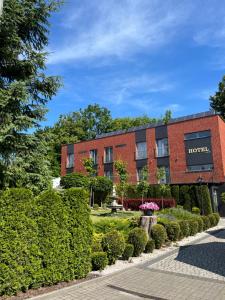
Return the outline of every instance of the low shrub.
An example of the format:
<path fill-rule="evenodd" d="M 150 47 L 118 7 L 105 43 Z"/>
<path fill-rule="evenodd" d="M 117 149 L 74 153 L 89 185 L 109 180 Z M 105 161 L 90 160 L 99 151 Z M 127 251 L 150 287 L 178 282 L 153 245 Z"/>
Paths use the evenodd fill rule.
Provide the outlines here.
<path fill-rule="evenodd" d="M 209 216 L 201 216 L 201 217 L 203 221 L 203 229 L 205 230 L 209 229 L 211 224 L 210 225 L 210 221 L 208 217 Z"/>
<path fill-rule="evenodd" d="M 186 220 L 179 220 L 178 223 L 180 227 L 180 234 L 179 239 L 181 239 L 185 237 L 188 237 L 190 234 L 189 222 Z"/>
<path fill-rule="evenodd" d="M 93 252 L 91 256 L 92 268 L 93 271 L 102 270 L 108 265 L 108 262 L 107 253 L 100 251 L 102 252 Z"/>
<path fill-rule="evenodd" d="M 200 209 L 197 207 L 192 207 L 192 213 L 195 214 L 200 215 Z"/>
<path fill-rule="evenodd" d="M 153 241 L 154 239 L 155 244 L 155 248 L 157 249 L 162 248 L 160 247 L 164 244 L 167 237 L 166 229 L 165 229 L 163 225 L 159 224 L 155 224 L 157 225 L 153 225 L 152 228 L 151 234 Z"/>
<path fill-rule="evenodd" d="M 195 220 L 198 222 L 198 232 L 202 232 L 204 227 L 204 223 L 201 217 L 199 216 L 200 217 Z"/>
<path fill-rule="evenodd" d="M 99 210 L 99 205 L 98 204 L 94 204 L 93 206 L 93 210 Z"/>
<path fill-rule="evenodd" d="M 101 252 L 102 250 L 102 240 L 103 234 L 98 234 L 94 233 L 92 241 L 92 252 Z"/>
<path fill-rule="evenodd" d="M 216 221 L 217 223 L 216 216 L 215 218 L 214 214 L 209 214 L 208 217 L 210 221 L 210 227 L 212 227 L 216 226 Z"/>
<path fill-rule="evenodd" d="M 114 263 L 122 254 L 124 250 L 125 246 L 125 241 L 123 235 L 119 232 L 115 230 L 105 234 L 102 239 L 102 248 L 107 254 L 108 260 L 110 265 Z"/>
<path fill-rule="evenodd" d="M 188 220 L 190 232 L 190 235 L 193 236 L 196 234 L 197 234 L 198 230 L 198 221 L 194 220 Z"/>
<path fill-rule="evenodd" d="M 134 247 L 134 252 L 133 254 L 135 257 L 140 255 L 144 250 L 147 243 L 148 238 L 147 237 L 146 232 L 141 228 L 135 228 L 131 230 L 128 237 L 128 242 L 132 244 Z"/>
<path fill-rule="evenodd" d="M 165 225 L 166 230 L 168 239 L 171 241 L 177 241 L 179 239 L 180 235 L 180 228 L 179 223 L 175 221 L 172 221 L 166 224 Z"/>
<path fill-rule="evenodd" d="M 215 226 L 218 225 L 220 219 L 220 215 L 217 213 L 213 213 L 213 214 L 215 217 Z"/>
<path fill-rule="evenodd" d="M 153 239 L 149 239 L 145 247 L 145 248 L 144 252 L 147 253 L 152 253 L 155 248 L 155 243 Z"/>
<path fill-rule="evenodd" d="M 129 219 L 112 218 L 108 217 L 110 218 L 105 218 L 95 222 L 94 225 L 94 229 L 96 233 L 106 233 L 116 230 L 123 233 L 123 234 L 128 235 L 129 231 L 130 231 L 131 223 Z"/>
<path fill-rule="evenodd" d="M 128 242 L 125 246 L 124 253 L 123 251 L 122 258 L 124 260 L 129 260 L 129 258 L 133 256 L 134 251 L 134 247 L 133 244 L 128 244 Z"/>

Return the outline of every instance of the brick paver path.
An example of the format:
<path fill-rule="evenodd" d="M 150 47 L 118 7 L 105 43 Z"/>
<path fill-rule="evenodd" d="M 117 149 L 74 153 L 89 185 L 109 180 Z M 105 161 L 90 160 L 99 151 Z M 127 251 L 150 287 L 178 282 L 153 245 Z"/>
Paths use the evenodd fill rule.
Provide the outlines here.
<path fill-rule="evenodd" d="M 105 277 L 99 278 L 77 285 L 66 288 L 44 295 L 32 298 L 38 300 L 70 300 L 74 299 L 85 300 L 111 300 L 142 299 L 165 300 L 180 300 L 184 299 L 193 300 L 225 300 L 225 229 L 214 234 L 210 234 L 205 238 L 190 246 L 182 247 L 163 258 L 124 270 Z"/>

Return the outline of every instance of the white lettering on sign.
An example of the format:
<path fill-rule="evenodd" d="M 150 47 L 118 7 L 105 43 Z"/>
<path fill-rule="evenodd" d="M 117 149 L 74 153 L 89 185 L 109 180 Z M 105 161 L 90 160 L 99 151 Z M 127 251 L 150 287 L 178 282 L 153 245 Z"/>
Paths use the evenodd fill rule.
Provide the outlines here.
<path fill-rule="evenodd" d="M 197 153 L 209 153 L 210 151 L 208 147 L 206 146 L 204 147 L 192 148 L 188 149 L 188 153 L 190 154 Z"/>

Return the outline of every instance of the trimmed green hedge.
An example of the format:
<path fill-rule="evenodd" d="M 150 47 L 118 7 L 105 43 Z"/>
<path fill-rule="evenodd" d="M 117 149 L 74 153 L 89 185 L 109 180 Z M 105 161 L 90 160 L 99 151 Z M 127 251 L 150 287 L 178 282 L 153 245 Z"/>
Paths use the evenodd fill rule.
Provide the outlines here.
<path fill-rule="evenodd" d="M 122 255 L 122 259 L 125 260 L 129 260 L 129 258 L 133 256 L 134 250 L 134 246 L 131 244 L 126 244 L 125 247 L 124 251 Z"/>
<path fill-rule="evenodd" d="M 168 239 L 171 241 L 177 241 L 179 239 L 180 235 L 180 228 L 179 223 L 175 221 L 171 221 L 166 224 L 165 225 L 166 230 Z"/>
<path fill-rule="evenodd" d="M 149 239 L 145 247 L 145 248 L 144 252 L 147 253 L 152 253 L 155 248 L 155 243 L 153 239 Z"/>
<path fill-rule="evenodd" d="M 165 242 L 167 238 L 167 235 L 166 230 L 163 225 L 159 224 L 157 224 L 152 226 L 152 232 L 151 230 L 152 239 L 154 240 L 155 244 L 155 248 L 157 249 L 161 248 L 161 247 Z"/>
<path fill-rule="evenodd" d="M 180 227 L 180 234 L 179 239 L 183 239 L 184 237 L 188 237 L 190 235 L 190 231 L 189 224 L 187 220 L 178 220 L 178 223 Z"/>
<path fill-rule="evenodd" d="M 95 271 L 100 270 L 100 271 L 104 269 L 108 264 L 108 262 L 107 253 L 100 251 L 102 252 L 93 252 L 91 256 L 92 266 L 92 270 Z"/>
<path fill-rule="evenodd" d="M 0 246 L 1 244 L 0 267 L 1 271 L 0 278 L 0 295 L 12 295 L 19 291 L 25 291 L 30 288 L 34 288 L 72 279 L 85 277 L 91 269 L 92 224 L 90 220 L 89 209 L 87 203 L 87 193 L 82 189 L 68 189 L 63 196 L 52 190 L 46 191 L 40 195 L 35 199 L 30 191 L 26 189 L 8 189 L 0 195 Z"/>
<path fill-rule="evenodd" d="M 102 245 L 103 251 L 105 251 L 107 253 L 108 259 L 110 265 L 115 263 L 118 258 L 122 255 L 125 247 L 125 241 L 123 235 L 119 232 L 115 230 L 105 234 L 102 239 Z"/>
<path fill-rule="evenodd" d="M 134 246 L 134 251 L 133 255 L 136 257 L 140 255 L 144 250 L 147 243 L 148 239 L 146 232 L 141 228 L 135 228 L 131 230 L 128 237 L 128 242 Z"/>

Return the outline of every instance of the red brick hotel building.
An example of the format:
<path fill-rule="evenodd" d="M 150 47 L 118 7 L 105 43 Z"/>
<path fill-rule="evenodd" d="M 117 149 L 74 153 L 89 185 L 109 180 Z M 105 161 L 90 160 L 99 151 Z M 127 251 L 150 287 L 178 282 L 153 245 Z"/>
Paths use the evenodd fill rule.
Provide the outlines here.
<path fill-rule="evenodd" d="M 118 181 L 113 165 L 113 161 L 120 159 L 127 162 L 127 167 L 129 174 L 129 179 L 132 184 L 138 181 L 141 169 L 147 165 L 149 172 L 149 182 L 153 184 L 157 184 L 157 168 L 164 167 L 166 172 L 166 177 L 161 181 L 171 184 L 194 184 L 205 183 L 209 185 L 214 198 L 225 190 L 225 123 L 220 116 L 211 111 L 169 120 L 167 125 L 162 123 L 150 124 L 125 130 L 118 131 L 107 133 L 97 136 L 94 140 L 90 140 L 62 146 L 61 153 L 61 176 L 73 172 L 85 172 L 82 163 L 83 157 L 92 157 L 95 163 L 98 175 L 110 177 L 115 183 Z"/>

